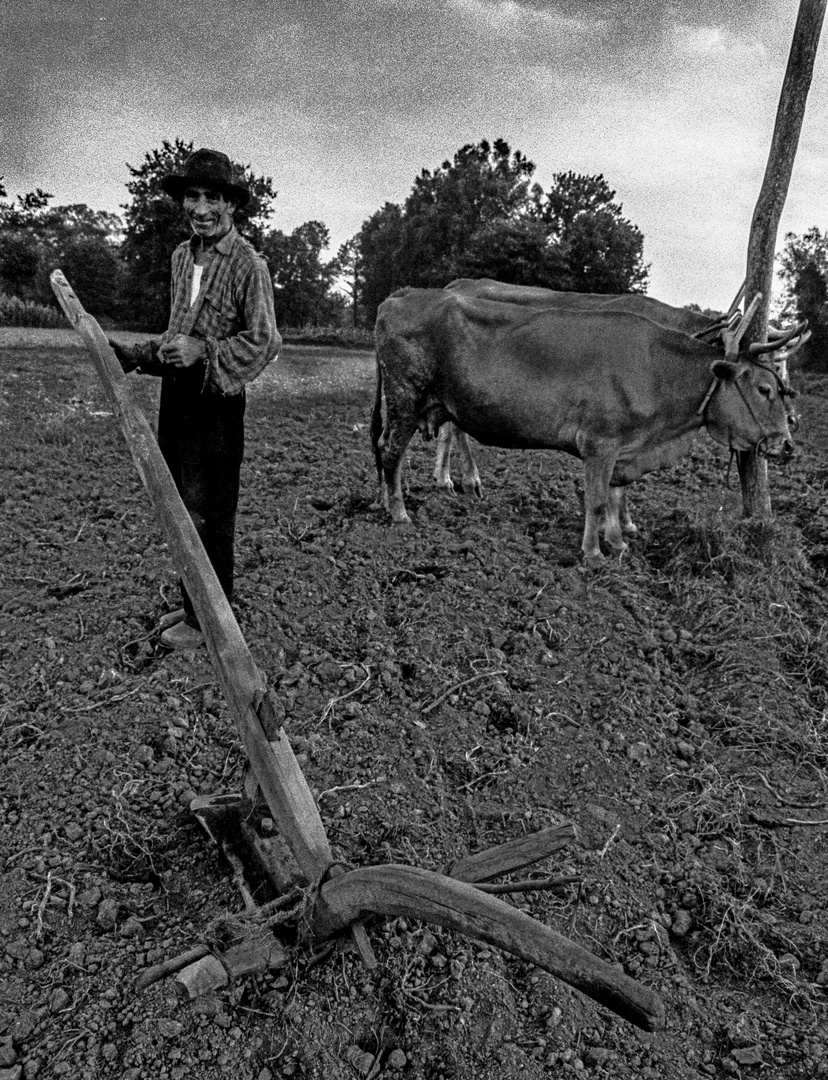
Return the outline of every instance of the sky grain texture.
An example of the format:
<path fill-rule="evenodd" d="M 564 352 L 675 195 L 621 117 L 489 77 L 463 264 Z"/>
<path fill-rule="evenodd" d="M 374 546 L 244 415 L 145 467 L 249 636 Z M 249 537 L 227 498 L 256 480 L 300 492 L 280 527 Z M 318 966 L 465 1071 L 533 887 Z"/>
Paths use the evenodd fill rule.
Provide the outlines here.
<path fill-rule="evenodd" d="M 385 201 L 402 202 L 421 168 L 435 169 L 465 143 L 501 137 L 537 164 L 536 179 L 546 189 L 557 171 L 604 174 L 629 218 L 644 231 L 651 294 L 670 303 L 726 307 L 743 276 L 748 230 L 763 176 L 798 5 L 794 0 L 686 0 L 682 3 L 611 0 L 280 0 L 107 2 L 34 0 L 5 11 L 0 84 L 0 172 L 10 196 L 40 187 L 54 194 L 56 201 L 115 211 L 127 200 L 128 169 L 166 137 L 221 149 L 273 180 L 279 194 L 273 224 L 287 232 L 308 219 L 322 220 L 331 230 L 333 252 Z M 828 71 L 822 42 L 781 231 L 828 228 Z"/>

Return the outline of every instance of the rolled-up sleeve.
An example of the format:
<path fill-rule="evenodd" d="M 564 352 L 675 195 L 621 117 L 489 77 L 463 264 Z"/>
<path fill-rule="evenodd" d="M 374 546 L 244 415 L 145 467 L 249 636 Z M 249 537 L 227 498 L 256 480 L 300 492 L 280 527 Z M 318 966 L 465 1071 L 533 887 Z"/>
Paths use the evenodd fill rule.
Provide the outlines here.
<path fill-rule="evenodd" d="M 243 281 L 236 281 L 235 311 L 242 328 L 225 336 L 204 335 L 207 357 L 204 390 L 228 396 L 240 393 L 246 384 L 256 378 L 279 353 L 281 338 L 277 328 L 273 302 L 273 290 L 267 265 L 262 259 L 256 258 L 249 267 Z"/>

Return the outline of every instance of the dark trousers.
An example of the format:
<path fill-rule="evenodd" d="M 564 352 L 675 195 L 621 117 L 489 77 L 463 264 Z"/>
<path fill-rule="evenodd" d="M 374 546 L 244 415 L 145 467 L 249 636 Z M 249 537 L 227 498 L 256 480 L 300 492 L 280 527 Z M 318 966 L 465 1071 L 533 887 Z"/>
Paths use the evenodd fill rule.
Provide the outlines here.
<path fill-rule="evenodd" d="M 162 377 L 158 429 L 158 443 L 184 504 L 191 517 L 228 600 L 232 600 L 234 573 L 234 534 L 239 492 L 240 470 L 244 452 L 244 416 L 246 400 L 244 393 L 227 397 L 202 391 L 205 371 L 201 363 L 191 368 L 168 373 Z M 181 583 L 183 606 L 188 615 L 193 615 L 192 603 Z"/>

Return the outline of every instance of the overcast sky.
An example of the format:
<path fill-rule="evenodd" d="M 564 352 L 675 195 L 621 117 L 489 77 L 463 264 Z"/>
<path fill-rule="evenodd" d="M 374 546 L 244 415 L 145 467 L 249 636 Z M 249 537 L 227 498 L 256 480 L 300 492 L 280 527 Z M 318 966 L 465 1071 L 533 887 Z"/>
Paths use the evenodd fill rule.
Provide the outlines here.
<path fill-rule="evenodd" d="M 748 231 L 765 166 L 798 5 L 795 0 L 334 0 L 28 0 L 4 11 L 0 95 L 0 172 L 10 197 L 40 187 L 54 194 L 56 204 L 81 203 L 115 212 L 127 199 L 128 170 L 166 138 L 219 149 L 272 180 L 279 193 L 273 225 L 288 232 L 309 218 L 324 221 L 332 234 L 331 255 L 386 201 L 402 202 L 421 168 L 435 169 L 465 143 L 502 137 L 537 165 L 535 178 L 547 189 L 558 171 L 605 175 L 627 217 L 643 229 L 651 295 L 671 303 L 727 307 L 744 275 Z M 822 41 L 778 244 L 786 232 L 828 227 L 828 66 Z"/>

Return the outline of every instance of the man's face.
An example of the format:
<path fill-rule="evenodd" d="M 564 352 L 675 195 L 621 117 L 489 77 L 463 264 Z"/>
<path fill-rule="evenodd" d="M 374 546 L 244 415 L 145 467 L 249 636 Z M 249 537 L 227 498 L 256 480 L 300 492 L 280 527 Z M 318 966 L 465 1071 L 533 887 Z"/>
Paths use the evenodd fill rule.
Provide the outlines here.
<path fill-rule="evenodd" d="M 183 210 L 195 234 L 208 243 L 214 242 L 226 234 L 233 225 L 232 216 L 235 204 L 227 199 L 222 192 L 215 188 L 193 185 L 186 188 L 183 200 Z"/>

